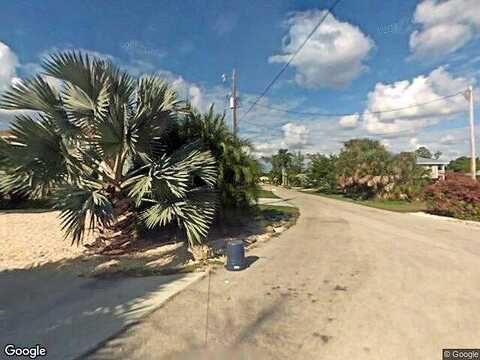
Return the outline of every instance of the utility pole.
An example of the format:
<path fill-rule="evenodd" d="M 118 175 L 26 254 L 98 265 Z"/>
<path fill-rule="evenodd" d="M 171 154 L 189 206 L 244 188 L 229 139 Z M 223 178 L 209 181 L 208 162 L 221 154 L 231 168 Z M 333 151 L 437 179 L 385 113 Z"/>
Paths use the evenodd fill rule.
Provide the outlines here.
<path fill-rule="evenodd" d="M 230 107 L 232 110 L 232 122 L 233 132 L 236 137 L 237 134 L 237 129 L 238 131 L 237 122 L 237 107 L 238 103 L 237 98 L 237 73 L 235 67 L 232 72 L 232 95 L 230 99 Z"/>
<path fill-rule="evenodd" d="M 475 123 L 474 118 L 474 94 L 473 87 L 471 84 L 468 89 L 469 101 L 469 111 L 470 131 L 470 135 L 471 165 L 470 167 L 472 179 L 476 181 L 476 162 L 475 139 L 475 131 L 474 127 Z"/>

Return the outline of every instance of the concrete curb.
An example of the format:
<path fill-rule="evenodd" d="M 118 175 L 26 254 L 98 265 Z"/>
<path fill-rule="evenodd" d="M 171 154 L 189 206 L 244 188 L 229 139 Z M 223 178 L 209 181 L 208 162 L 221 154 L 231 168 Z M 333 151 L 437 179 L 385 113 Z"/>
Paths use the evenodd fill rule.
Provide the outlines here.
<path fill-rule="evenodd" d="M 480 222 L 476 221 L 458 219 L 449 217 L 430 214 L 422 212 L 412 212 L 406 214 L 413 215 L 419 217 L 429 218 L 434 220 L 445 221 L 462 224 L 472 226 L 480 227 Z"/>

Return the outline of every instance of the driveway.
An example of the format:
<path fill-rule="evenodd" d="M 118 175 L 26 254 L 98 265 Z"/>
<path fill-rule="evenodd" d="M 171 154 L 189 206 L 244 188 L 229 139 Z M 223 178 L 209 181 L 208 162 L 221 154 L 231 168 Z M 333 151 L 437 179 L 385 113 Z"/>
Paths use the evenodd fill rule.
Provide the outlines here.
<path fill-rule="evenodd" d="M 221 270 L 189 287 L 139 325 L 133 326 L 88 357 L 95 359 L 127 358 L 132 359 L 371 359 L 440 359 L 442 348 L 478 347 L 480 336 L 480 227 L 403 214 L 393 213 L 292 191 L 278 190 L 277 194 L 300 208 L 301 214 L 297 225 L 280 236 L 251 250 L 249 254 L 259 258 L 246 271 L 234 273 Z M 210 280 L 210 298 L 207 327 L 207 295 Z"/>

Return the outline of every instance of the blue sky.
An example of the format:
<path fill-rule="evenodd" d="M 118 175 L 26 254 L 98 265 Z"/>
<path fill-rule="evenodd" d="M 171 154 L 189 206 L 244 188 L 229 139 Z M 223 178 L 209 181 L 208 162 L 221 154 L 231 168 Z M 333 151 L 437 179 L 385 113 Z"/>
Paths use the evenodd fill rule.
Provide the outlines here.
<path fill-rule="evenodd" d="M 141 1 L 83 1 L 79 2 L 51 1 L 18 1 L 3 2 L 0 14 L 0 92 L 19 78 L 31 76 L 38 72 L 41 58 L 52 51 L 76 48 L 109 58 L 136 76 L 146 73 L 157 73 L 171 81 L 180 94 L 204 110 L 213 102 L 219 111 L 224 111 L 230 84 L 222 82 L 221 75 L 236 67 L 239 73 L 240 111 L 240 132 L 255 143 L 259 154 L 269 154 L 282 147 L 309 152 L 337 152 L 343 141 L 353 137 L 376 137 L 393 151 L 410 150 L 423 144 L 440 151 L 448 158 L 465 154 L 468 150 L 467 112 L 462 113 L 468 105 L 461 95 L 443 102 L 435 102 L 421 108 L 377 115 L 370 112 L 407 106 L 428 101 L 463 90 L 471 83 L 478 83 L 480 72 L 480 0 L 391 0 L 342 0 L 264 99 L 245 117 L 245 111 L 308 34 L 332 1 Z M 314 113 L 352 113 L 347 117 L 329 117 L 288 114 L 271 108 Z M 14 114 L 0 111 L 0 127 L 6 127 Z"/>

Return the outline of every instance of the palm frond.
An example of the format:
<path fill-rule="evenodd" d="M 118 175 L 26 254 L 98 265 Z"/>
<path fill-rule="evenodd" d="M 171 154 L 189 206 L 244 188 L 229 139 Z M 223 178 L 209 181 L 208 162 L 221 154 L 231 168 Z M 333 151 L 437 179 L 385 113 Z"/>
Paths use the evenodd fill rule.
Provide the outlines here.
<path fill-rule="evenodd" d="M 16 116 L 17 118 L 11 129 L 12 136 L 6 140 L 2 139 L 0 145 L 0 151 L 3 155 L 4 161 L 7 166 L 6 175 L 0 179 L 0 188 L 4 191 L 20 191 L 24 192 L 28 188 L 30 193 L 35 196 L 45 195 L 56 186 L 55 185 L 62 182 L 67 170 L 66 166 L 62 153 L 63 140 L 61 136 L 57 134 L 56 129 L 48 119 L 40 115 L 35 118 L 25 115 Z"/>
<path fill-rule="evenodd" d="M 148 228 L 153 228 L 159 226 L 164 226 L 176 219 L 179 226 L 184 229 L 190 246 L 201 243 L 201 241 L 208 233 L 210 225 L 214 217 L 217 205 L 217 195 L 209 190 L 200 189 L 188 191 L 185 198 L 177 201 L 166 202 L 168 201 L 158 202 L 149 208 L 142 213 L 141 217 Z"/>
<path fill-rule="evenodd" d="M 55 208 L 59 210 L 62 229 L 65 233 L 65 238 L 70 237 L 72 240 L 72 244 L 78 244 L 82 242 L 86 231 L 92 231 L 99 226 L 105 227 L 114 220 L 113 206 L 109 199 L 101 192 L 102 188 L 102 183 L 91 181 L 85 181 L 81 184 L 76 186 L 75 185 L 65 184 L 58 189 L 55 195 Z"/>
<path fill-rule="evenodd" d="M 210 153 L 196 150 L 187 153 L 180 151 L 170 157 L 165 155 L 155 162 L 145 167 L 145 173 L 134 176 L 124 183 L 129 187 L 129 197 L 133 199 L 137 207 L 143 203 L 148 206 L 141 216 L 147 227 L 151 228 L 164 225 L 171 222 L 175 219 L 180 227 L 184 229 L 191 244 L 201 241 L 208 231 L 209 225 L 214 217 L 216 202 L 216 196 L 213 191 L 216 181 L 216 170 L 215 161 Z M 201 186 L 194 186 L 200 181 Z"/>

